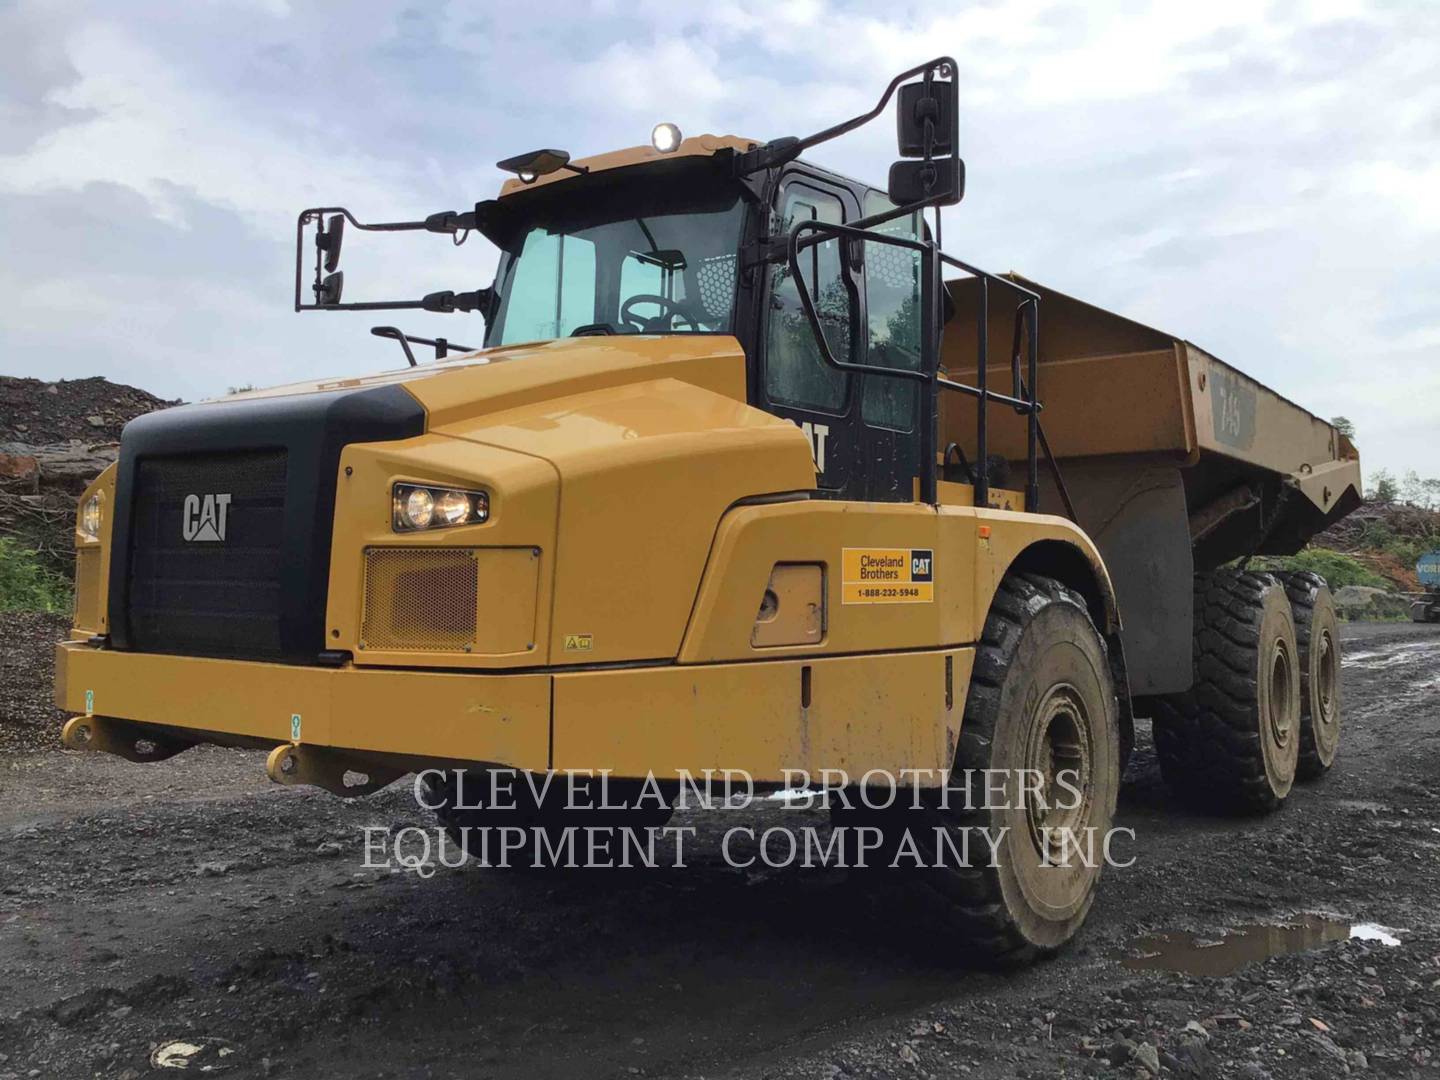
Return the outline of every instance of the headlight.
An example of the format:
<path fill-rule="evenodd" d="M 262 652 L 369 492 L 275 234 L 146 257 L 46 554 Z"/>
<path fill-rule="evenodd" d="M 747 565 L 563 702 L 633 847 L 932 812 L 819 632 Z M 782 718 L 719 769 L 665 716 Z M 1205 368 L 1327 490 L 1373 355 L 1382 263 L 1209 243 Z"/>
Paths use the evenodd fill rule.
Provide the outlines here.
<path fill-rule="evenodd" d="M 78 516 L 78 527 L 81 534 L 85 539 L 92 541 L 98 541 L 103 520 L 103 504 L 101 492 L 95 492 L 83 505 Z"/>
<path fill-rule="evenodd" d="M 392 523 L 395 531 L 404 532 L 482 523 L 489 519 L 488 493 L 481 491 L 469 491 L 401 483 L 394 486 L 392 500 L 393 514 Z"/>

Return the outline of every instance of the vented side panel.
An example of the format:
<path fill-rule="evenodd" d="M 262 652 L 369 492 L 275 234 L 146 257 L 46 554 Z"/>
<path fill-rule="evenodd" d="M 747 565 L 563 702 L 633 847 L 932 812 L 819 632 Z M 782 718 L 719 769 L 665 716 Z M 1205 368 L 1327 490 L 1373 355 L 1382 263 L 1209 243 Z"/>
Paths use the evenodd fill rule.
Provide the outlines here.
<path fill-rule="evenodd" d="M 360 645 L 362 649 L 438 652 L 469 652 L 474 648 L 479 598 L 476 550 L 468 548 L 370 548 L 365 551 L 365 596 Z"/>

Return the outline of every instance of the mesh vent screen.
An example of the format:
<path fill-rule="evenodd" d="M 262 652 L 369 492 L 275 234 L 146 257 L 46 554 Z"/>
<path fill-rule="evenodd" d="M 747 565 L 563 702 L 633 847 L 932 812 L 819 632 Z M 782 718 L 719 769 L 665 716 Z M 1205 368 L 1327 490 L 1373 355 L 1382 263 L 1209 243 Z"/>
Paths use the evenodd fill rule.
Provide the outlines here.
<path fill-rule="evenodd" d="M 365 552 L 365 590 L 361 648 L 415 651 L 469 651 L 473 646 L 477 625 L 478 595 L 476 554 L 472 549 L 370 548 Z"/>
<path fill-rule="evenodd" d="M 736 280 L 736 255 L 726 254 L 702 260 L 697 271 L 700 301 L 710 321 L 717 322 L 728 320 L 734 303 Z"/>
<path fill-rule="evenodd" d="M 78 550 L 76 557 L 74 610 L 74 625 L 79 628 L 99 631 L 100 569 L 102 552 L 98 546 Z"/>

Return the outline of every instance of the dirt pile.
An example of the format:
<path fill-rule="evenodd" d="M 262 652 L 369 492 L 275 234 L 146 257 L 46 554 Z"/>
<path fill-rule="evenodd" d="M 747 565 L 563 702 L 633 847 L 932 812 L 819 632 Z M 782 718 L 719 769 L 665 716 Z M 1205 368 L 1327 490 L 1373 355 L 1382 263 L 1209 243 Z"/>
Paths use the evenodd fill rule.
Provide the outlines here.
<path fill-rule="evenodd" d="M 1390 584 L 1399 593 L 1420 591 L 1414 567 L 1420 555 L 1427 551 L 1440 547 L 1440 511 L 1400 502 L 1382 502 L 1371 500 L 1311 540 L 1311 547 L 1333 550 L 1353 557 Z"/>
<path fill-rule="evenodd" d="M 102 377 L 51 382 L 28 378 L 0 376 L 0 443 L 20 443 L 32 446 L 45 446 L 75 442 L 86 444 L 116 442 L 125 423 L 139 416 L 180 402 L 166 401 L 137 388 L 112 382 Z"/>
<path fill-rule="evenodd" d="M 0 376 L 0 536 L 14 536 L 23 547 L 38 551 L 45 567 L 69 577 L 73 568 L 71 531 L 75 512 L 75 496 L 116 457 L 121 429 L 133 418 L 175 404 L 128 385 L 113 383 L 101 377 L 55 382 Z"/>

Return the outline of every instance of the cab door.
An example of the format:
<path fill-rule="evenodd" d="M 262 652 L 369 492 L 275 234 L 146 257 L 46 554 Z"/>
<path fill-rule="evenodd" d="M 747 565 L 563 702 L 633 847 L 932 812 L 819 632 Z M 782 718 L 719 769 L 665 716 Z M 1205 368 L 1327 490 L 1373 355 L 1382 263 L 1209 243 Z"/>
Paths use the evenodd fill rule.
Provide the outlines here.
<path fill-rule="evenodd" d="M 863 498 L 864 481 L 860 439 L 853 419 L 854 378 L 824 362 L 786 262 L 769 265 L 761 335 L 760 407 L 799 425 L 810 438 L 820 492 L 839 498 Z M 842 265 L 842 244 L 832 238 L 801 253 L 801 274 L 815 305 L 831 352 L 839 359 L 851 359 L 860 313 L 860 301 L 853 278 Z M 858 205 L 849 189 L 828 183 L 805 173 L 792 173 L 780 186 L 776 207 L 785 234 L 804 219 L 839 224 L 858 217 Z"/>
<path fill-rule="evenodd" d="M 760 386 L 761 408 L 800 424 L 810 437 L 820 492 L 831 497 L 867 501 L 912 501 L 918 471 L 920 388 L 915 382 L 882 375 L 838 370 L 825 362 L 786 262 L 771 264 L 765 302 Z M 920 363 L 919 256 L 911 250 L 877 242 L 844 245 L 833 237 L 801 252 L 801 274 L 833 357 L 844 362 L 918 370 Z M 801 172 L 781 183 L 776 208 L 786 234 L 805 219 L 840 225 L 890 207 L 886 196 Z M 907 217 L 882 226 L 877 232 L 913 236 L 917 222 Z"/>

